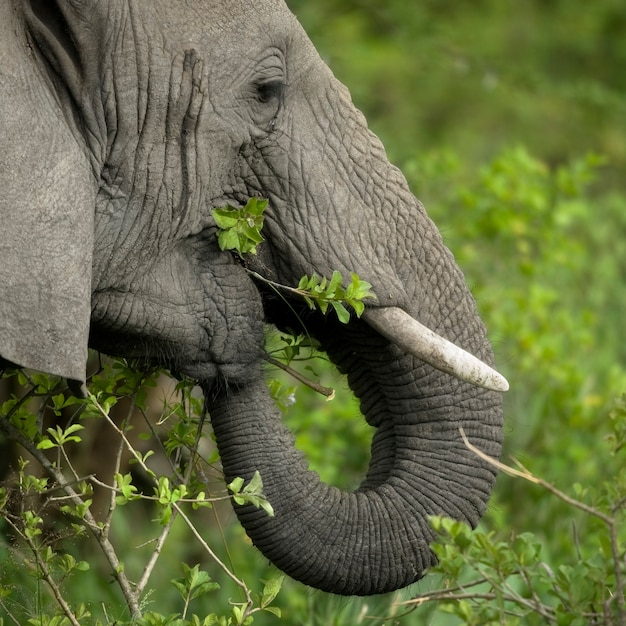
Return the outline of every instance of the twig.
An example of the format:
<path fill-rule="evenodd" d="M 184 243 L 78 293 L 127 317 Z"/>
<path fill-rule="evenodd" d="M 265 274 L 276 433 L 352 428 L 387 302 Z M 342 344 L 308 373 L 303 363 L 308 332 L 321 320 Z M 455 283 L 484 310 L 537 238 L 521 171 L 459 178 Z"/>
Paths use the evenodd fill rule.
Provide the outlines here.
<path fill-rule="evenodd" d="M 200 505 L 205 504 L 214 504 L 212 503 L 227 501 L 232 498 L 228 495 L 205 498 L 201 499 L 197 498 L 181 498 L 177 500 L 177 502 L 183 504 L 187 503 Z M 106 489 L 112 493 L 114 497 L 125 494 L 122 490 L 96 478 L 94 475 L 90 475 L 87 479 L 100 487 Z M 159 502 L 159 498 L 156 496 L 151 496 L 139 493 L 137 497 L 145 501 L 155 502 Z"/>
<path fill-rule="evenodd" d="M 246 599 L 247 610 L 253 605 L 253 601 L 251 597 L 250 592 L 245 582 L 240 579 L 229 569 L 227 565 L 223 563 L 199 533 L 193 523 L 186 514 L 185 514 L 177 503 L 173 503 L 172 506 L 187 525 L 190 530 L 204 549 L 209 555 L 231 580 L 233 580 L 244 592 Z"/>
<path fill-rule="evenodd" d="M 558 489 L 548 482 L 541 478 L 534 475 L 515 458 L 512 459 L 521 469 L 517 470 L 506 465 L 486 454 L 469 442 L 463 428 L 459 427 L 460 432 L 466 447 L 478 456 L 504 473 L 511 476 L 522 478 L 528 481 L 541 486 L 566 503 L 583 511 L 588 514 L 601 520 L 610 527 L 614 524 L 613 518 L 608 516 L 600 511 L 573 498 Z"/>
<path fill-rule="evenodd" d="M 115 490 L 110 493 L 109 508 L 102 527 L 103 536 L 108 537 L 109 535 L 114 512 L 117 507 Z M 120 473 L 121 463 L 124 446 L 123 441 L 120 439 L 115 458 L 114 476 Z M 95 476 L 91 476 L 91 481 L 103 486 L 100 482 L 96 480 Z"/>
<path fill-rule="evenodd" d="M 422 594 L 408 600 L 394 602 L 395 605 L 400 606 L 407 606 L 415 604 L 422 604 L 433 599 L 438 599 L 441 595 L 451 594 L 451 597 L 456 598 L 459 592 L 467 593 L 473 595 L 467 590 L 484 584 L 488 582 L 487 578 L 483 576 L 483 578 L 475 580 L 466 584 L 435 591 Z"/>
<path fill-rule="evenodd" d="M 251 276 L 264 283 L 270 286 L 277 291 L 285 291 L 301 297 L 309 295 L 308 292 L 273 281 L 252 270 L 246 268 L 246 270 Z"/>
<path fill-rule="evenodd" d="M 516 459 L 512 459 L 520 469 L 516 470 L 487 455 L 479 449 L 470 443 L 462 427 L 460 427 L 460 432 L 466 447 L 472 451 L 482 459 L 507 475 L 520 478 L 539 485 L 567 504 L 582 511 L 587 514 L 600 520 L 609 528 L 612 558 L 614 564 L 615 584 L 615 594 L 611 600 L 617 601 L 619 626 L 626 626 L 626 601 L 624 597 L 624 582 L 621 562 L 622 556 L 619 550 L 619 541 L 617 523 L 615 515 L 610 516 L 595 508 L 567 495 L 542 478 L 535 476 Z M 619 509 L 613 506 L 613 514 Z"/>
<path fill-rule="evenodd" d="M 624 583 L 622 575 L 622 565 L 619 550 L 619 542 L 617 524 L 613 517 L 609 526 L 612 556 L 614 562 L 616 599 L 618 607 L 618 622 L 619 626 L 625 626 L 626 622 L 626 607 L 624 595 Z"/>
<path fill-rule="evenodd" d="M 177 502 L 172 503 L 173 514 L 171 519 L 159 538 L 159 543 L 160 547 L 165 539 L 173 523 L 174 514 L 178 514 L 185 522 L 191 531 L 211 557 L 224 572 L 244 590 L 246 597 L 246 601 L 250 607 L 253 603 L 249 591 L 245 583 L 235 576 L 231 571 L 218 557 L 211 549 L 201 536 L 191 521 L 185 514 Z M 92 399 L 98 410 L 114 429 L 124 442 L 128 449 L 143 469 L 149 473 L 149 469 L 130 443 L 125 434 L 117 425 L 100 405 L 94 397 Z M 138 589 L 143 589 L 147 583 L 153 567 L 161 551 L 159 547 L 152 556 L 151 561 L 147 566 L 138 585 Z M 196 443 L 200 440 L 198 435 Z"/>
<path fill-rule="evenodd" d="M 325 396 L 329 401 L 335 398 L 335 391 L 333 388 L 325 387 L 314 382 L 309 379 L 289 366 L 269 355 L 264 355 L 265 360 L 286 372 L 291 376 L 315 391 Z"/>
<path fill-rule="evenodd" d="M 141 578 L 135 585 L 134 593 L 136 600 L 141 596 L 149 580 L 151 574 L 161 553 L 165 541 L 171 530 L 175 519 L 174 513 L 159 535 L 156 546 L 144 568 Z M 127 450 L 132 454 L 143 470 L 150 474 L 150 470 L 143 461 L 126 436 L 125 432 L 119 427 L 105 410 L 104 410 L 95 397 L 91 398 L 100 413 L 106 420 L 120 438 L 120 450 L 119 454 L 121 457 L 121 452 L 122 446 L 126 446 Z M 96 480 L 99 485 L 112 489 L 112 502 L 115 503 L 115 496 L 113 495 L 117 490 Z M 132 401 L 132 410 L 136 404 Z"/>
<path fill-rule="evenodd" d="M 0 606 L 5 612 L 8 618 L 18 626 L 20 626 L 19 622 L 16 618 L 11 612 L 1 598 L 0 599 Z"/>
<path fill-rule="evenodd" d="M 31 539 L 26 534 L 20 533 L 22 537 L 28 544 L 31 550 L 34 555 L 39 569 L 42 573 L 44 579 L 51 590 L 55 600 L 70 622 L 74 626 L 81 626 L 72 610 L 65 600 L 59 588 L 55 582 L 46 564 L 41 558 L 40 551 Z"/>
<path fill-rule="evenodd" d="M 41 559 L 40 552 L 33 539 L 25 533 L 9 518 L 5 516 L 5 520 L 19 537 L 26 542 L 36 561 L 38 573 L 40 572 L 51 591 L 57 603 L 67 618 L 73 626 L 81 626 L 71 608 L 66 602 L 48 568 L 46 563 Z M 9 615 L 15 622 L 19 626 L 19 622 L 10 613 Z M 1 602 L 0 606 L 4 606 Z"/>
<path fill-rule="evenodd" d="M 156 540 L 156 544 L 145 566 L 141 577 L 136 584 L 137 593 L 141 595 L 146 586 L 160 556 L 165 542 L 171 530 L 176 518 L 176 511 L 174 511 L 171 516 L 169 521 L 164 527 Z"/>

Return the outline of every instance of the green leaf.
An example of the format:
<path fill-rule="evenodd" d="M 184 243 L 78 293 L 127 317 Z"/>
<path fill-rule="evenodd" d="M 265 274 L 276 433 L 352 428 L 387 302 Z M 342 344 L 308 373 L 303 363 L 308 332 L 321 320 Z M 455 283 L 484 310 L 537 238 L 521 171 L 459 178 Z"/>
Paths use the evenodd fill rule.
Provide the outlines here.
<path fill-rule="evenodd" d="M 218 233 L 218 242 L 221 250 L 238 250 L 239 252 L 243 252 L 240 241 L 239 234 L 236 230 L 232 229 L 228 229 L 230 230 L 225 230 Z"/>
<path fill-rule="evenodd" d="M 245 482 L 243 478 L 239 477 L 236 477 L 232 482 L 227 485 L 228 489 L 234 494 L 239 494 Z"/>
<path fill-rule="evenodd" d="M 60 447 L 69 442 L 80 442 L 81 438 L 77 435 L 73 434 L 84 429 L 83 425 L 77 424 L 73 424 L 64 430 L 59 426 L 55 428 L 48 428 L 47 431 L 51 438 L 45 438 L 40 441 L 37 447 L 39 449 L 49 449 L 55 447 Z"/>
<path fill-rule="evenodd" d="M 371 291 L 371 285 L 365 281 L 361 281 L 356 273 L 351 273 L 351 282 L 347 288 L 343 288 L 343 278 L 340 272 L 335 269 L 330 280 L 325 277 L 320 278 L 315 273 L 311 276 L 303 276 L 299 281 L 297 290 L 311 309 L 317 308 L 325 315 L 331 305 L 341 323 L 347 324 L 350 319 L 349 306 L 359 318 L 364 310 L 363 299 L 376 297 Z"/>
<path fill-rule="evenodd" d="M 279 574 L 269 579 L 265 584 L 263 590 L 260 604 L 262 608 L 267 609 L 268 605 L 272 603 L 278 594 L 282 586 L 284 579 L 284 574 Z"/>
<path fill-rule="evenodd" d="M 341 302 L 337 302 L 333 301 L 331 303 L 335 311 L 340 322 L 344 324 L 348 324 L 350 319 L 350 313 Z"/>
<path fill-rule="evenodd" d="M 53 448 L 57 447 L 59 446 L 48 438 L 43 438 L 37 445 L 37 449 L 42 450 L 52 449 Z"/>
<path fill-rule="evenodd" d="M 244 207 L 238 208 L 228 205 L 222 208 L 214 209 L 212 213 L 218 228 L 217 238 L 220 249 L 224 251 L 229 250 L 235 251 L 241 255 L 250 254 L 256 254 L 258 245 L 264 241 L 261 232 L 264 220 L 264 212 L 268 204 L 267 200 L 256 198 L 250 198 Z"/>
<path fill-rule="evenodd" d="M 235 210 L 230 209 L 217 209 L 213 211 L 213 215 L 217 225 L 221 229 L 226 230 L 231 229 L 237 225 L 239 213 Z"/>
<path fill-rule="evenodd" d="M 182 597 L 186 602 L 190 600 L 201 596 L 220 588 L 219 584 L 212 581 L 208 573 L 199 569 L 199 565 L 196 565 L 192 568 L 183 562 L 184 578 L 173 579 L 169 582 L 178 590 Z"/>
<path fill-rule="evenodd" d="M 343 279 L 341 274 L 339 271 L 335 270 L 332 275 L 332 277 L 325 291 L 329 294 L 334 294 L 336 290 L 341 288 Z"/>
<path fill-rule="evenodd" d="M 245 481 L 240 477 L 234 479 L 231 483 L 227 485 L 228 489 L 233 493 L 232 497 L 234 502 L 239 505 L 252 504 L 258 508 L 262 508 L 268 515 L 273 516 L 274 514 L 273 508 L 263 493 L 263 486 L 262 479 L 259 472 L 256 470 L 250 482 L 243 487 Z"/>
<path fill-rule="evenodd" d="M 243 623 L 243 621 L 245 613 L 245 605 L 241 606 L 236 605 L 232 607 L 232 612 L 235 619 L 235 623 L 239 625 Z"/>

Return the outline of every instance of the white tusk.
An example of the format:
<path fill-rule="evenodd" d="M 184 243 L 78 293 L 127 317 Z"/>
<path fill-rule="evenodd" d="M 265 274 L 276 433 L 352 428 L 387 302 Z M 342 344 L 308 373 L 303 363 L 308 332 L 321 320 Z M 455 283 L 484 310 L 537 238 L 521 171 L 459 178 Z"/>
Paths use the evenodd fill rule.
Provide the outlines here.
<path fill-rule="evenodd" d="M 503 376 L 479 359 L 431 330 L 397 307 L 367 308 L 362 317 L 370 326 L 399 347 L 428 363 L 435 368 L 470 383 L 490 390 L 503 392 L 509 390 L 509 384 Z"/>

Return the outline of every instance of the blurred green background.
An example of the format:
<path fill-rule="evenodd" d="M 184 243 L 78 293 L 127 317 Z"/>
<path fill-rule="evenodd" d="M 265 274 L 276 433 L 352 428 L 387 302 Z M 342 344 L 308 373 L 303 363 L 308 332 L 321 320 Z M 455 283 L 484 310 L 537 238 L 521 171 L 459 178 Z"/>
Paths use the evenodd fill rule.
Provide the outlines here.
<path fill-rule="evenodd" d="M 536 473 L 568 492 L 575 483 L 592 486 L 613 478 L 620 462 L 606 453 L 609 409 L 626 389 L 626 105 L 626 12 L 622 0 L 472 0 L 384 0 L 287 0 L 323 56 L 385 144 L 391 160 L 403 170 L 465 272 L 494 343 L 499 367 L 512 384 L 506 397 L 504 462 L 515 456 Z M 360 417 L 356 404 L 322 360 L 309 364 L 324 384 L 338 386 L 337 398 L 330 403 L 306 389 L 298 389 L 286 417 L 296 434 L 298 445 L 325 479 L 339 486 L 355 487 L 368 459 L 369 430 Z M 598 549 L 593 525 L 545 492 L 527 483 L 501 475 L 483 525 L 501 534 L 532 532 L 543 542 L 543 558 L 552 568 Z M 395 601 L 442 583 L 429 577 L 412 588 L 390 596 L 364 599 L 341 599 L 286 581 L 278 600 L 284 624 L 314 626 L 366 624 L 460 624 L 459 620 L 426 607 L 403 618 Z M 228 508 L 206 534 L 239 575 L 250 582 L 268 577 L 268 565 L 250 546 Z M 167 543 L 160 580 L 155 574 L 154 588 L 179 574 L 181 559 L 192 565 L 197 561 L 193 547 L 180 556 L 181 538 Z M 163 614 L 179 610 L 173 589 L 170 601 L 165 593 L 150 599 Z M 118 536 L 132 535 L 133 545 L 144 535 L 142 519 L 133 518 Z M 115 593 L 94 579 L 94 602 Z M 238 593 L 223 580 L 222 604 Z M 277 617 L 260 615 L 254 624 L 276 624 Z M 202 565 L 219 579 L 210 562 Z M 216 610 L 214 597 L 205 610 Z"/>

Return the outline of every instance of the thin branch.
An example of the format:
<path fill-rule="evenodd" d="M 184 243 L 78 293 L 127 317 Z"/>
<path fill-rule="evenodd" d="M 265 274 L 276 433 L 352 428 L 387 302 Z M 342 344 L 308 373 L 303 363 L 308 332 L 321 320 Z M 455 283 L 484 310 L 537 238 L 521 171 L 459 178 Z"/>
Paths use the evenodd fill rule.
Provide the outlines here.
<path fill-rule="evenodd" d="M 252 270 L 246 268 L 246 271 L 252 276 L 262 282 L 263 282 L 278 291 L 285 291 L 300 297 L 304 297 L 309 295 L 309 293 L 300 289 L 288 286 L 271 280 Z"/>
<path fill-rule="evenodd" d="M 74 626 L 81 626 L 74 613 L 65 600 L 59 588 L 55 582 L 46 564 L 41 558 L 40 551 L 31 539 L 23 533 L 22 536 L 26 541 L 35 557 L 39 569 L 42 573 L 44 579 L 51 590 L 55 600 L 70 622 Z"/>
<path fill-rule="evenodd" d="M 41 558 L 39 548 L 35 544 L 32 538 L 25 533 L 11 520 L 5 516 L 5 521 L 10 525 L 13 530 L 22 540 L 26 542 L 36 561 L 38 572 L 40 572 L 51 591 L 55 600 L 67 618 L 73 626 L 81 626 L 71 608 L 66 602 L 48 568 L 46 563 Z M 16 623 L 20 623 L 15 620 Z"/>
<path fill-rule="evenodd" d="M 218 557 L 211 549 L 201 536 L 191 521 L 184 513 L 177 502 L 172 503 L 173 511 L 180 515 L 191 531 L 201 544 L 206 551 L 233 581 L 245 591 L 247 603 L 252 606 L 252 600 L 248 589 L 244 582 L 235 576 L 231 571 Z M 127 448 L 136 459 L 139 464 L 145 471 L 149 472 L 149 469 L 128 440 L 125 434 L 114 422 L 94 397 L 92 399 L 95 405 L 103 416 L 116 431 L 118 435 L 122 438 Z M 146 584 L 150 575 L 150 571 L 145 570 L 141 581 Z"/>
<path fill-rule="evenodd" d="M 6 605 L 2 599 L 1 597 L 0 600 L 0 608 L 2 608 L 9 619 L 17 625 L 15 626 L 20 626 L 20 622 L 17 619 L 11 612 Z"/>
<path fill-rule="evenodd" d="M 478 456 L 504 473 L 513 477 L 523 478 L 528 481 L 541 486 L 566 503 L 588 514 L 601 520 L 610 527 L 614 522 L 613 518 L 608 516 L 600 511 L 573 498 L 558 489 L 548 482 L 541 478 L 534 475 L 517 460 L 513 458 L 513 460 L 518 466 L 520 470 L 512 468 L 489 456 L 470 443 L 462 427 L 459 429 L 466 447 Z"/>
<path fill-rule="evenodd" d="M 394 602 L 394 605 L 399 606 L 407 606 L 415 604 L 421 604 L 431 600 L 429 598 L 442 594 L 453 594 L 455 598 L 459 592 L 471 594 L 468 590 L 477 586 L 483 585 L 489 582 L 487 578 L 483 575 L 483 577 L 475 580 L 466 584 L 456 586 L 423 594 L 420 594 L 408 600 Z"/>
<path fill-rule="evenodd" d="M 182 505 L 184 503 L 197 505 L 210 504 L 231 500 L 231 496 L 226 495 L 200 499 L 196 498 L 181 498 L 176 501 Z M 114 497 L 124 494 L 123 490 L 102 481 L 101 481 L 91 474 L 87 479 L 100 487 L 101 487 L 110 491 Z M 159 502 L 159 498 L 156 496 L 151 496 L 143 494 L 136 494 L 138 499 L 153 502 Z"/>
<path fill-rule="evenodd" d="M 199 533 L 192 521 L 189 518 L 182 510 L 178 503 L 172 503 L 172 506 L 188 527 L 192 533 L 204 549 L 216 563 L 225 573 L 232 580 L 244 591 L 247 605 L 252 606 L 253 602 L 248 588 L 244 581 L 240 580 L 219 558 Z"/>
<path fill-rule="evenodd" d="M 113 515 L 117 507 L 115 490 L 110 493 L 109 506 L 102 528 L 103 536 L 108 538 L 112 523 Z M 123 441 L 120 438 L 120 440 L 115 457 L 115 461 L 114 476 L 120 473 L 121 464 L 124 447 Z M 92 476 L 91 481 L 104 486 Z"/>
<path fill-rule="evenodd" d="M 418 596 L 411 600 L 399 603 L 403 605 L 414 605 L 417 607 L 430 602 L 439 602 L 447 600 L 457 601 L 461 600 L 470 599 L 494 600 L 498 596 L 494 593 L 485 593 L 471 592 L 459 593 L 458 591 L 450 590 L 439 590 L 431 593 Z"/>
<path fill-rule="evenodd" d="M 533 587 L 533 585 L 527 571 L 522 569 L 517 572 L 521 575 L 530 593 L 533 604 L 537 613 L 542 614 L 542 610 L 545 608 L 549 608 L 544 605 Z M 555 586 L 555 582 L 552 585 L 553 589 Z"/>
<path fill-rule="evenodd" d="M 626 600 L 624 596 L 624 581 L 621 562 L 623 557 L 620 553 L 617 521 L 615 517 L 616 511 L 621 507 L 622 501 L 618 502 L 620 506 L 612 508 L 613 516 L 608 515 L 597 509 L 567 495 L 542 478 L 535 476 L 516 459 L 512 459 L 520 469 L 514 469 L 489 456 L 470 443 L 462 427 L 460 433 L 466 446 L 482 459 L 507 475 L 520 478 L 539 485 L 567 504 L 601 521 L 608 527 L 615 575 L 615 593 L 611 599 L 617 603 L 618 621 L 619 626 L 626 626 Z"/>
<path fill-rule="evenodd" d="M 615 595 L 618 608 L 618 612 L 619 626 L 624 626 L 626 623 L 626 607 L 624 595 L 624 583 L 622 575 L 622 571 L 621 556 L 619 550 L 619 542 L 617 525 L 614 518 L 609 526 L 611 547 L 615 573 Z"/>
<path fill-rule="evenodd" d="M 96 397 L 90 394 L 92 402 L 98 411 L 115 431 L 118 436 L 120 437 L 127 449 L 133 456 L 133 457 L 143 470 L 147 472 L 150 476 L 152 473 L 143 460 L 138 452 L 137 452 L 128 439 L 125 432 L 119 427 L 106 411 L 105 411 L 97 400 Z"/>
<path fill-rule="evenodd" d="M 176 516 L 176 511 L 173 511 L 169 521 L 164 527 L 156 540 L 156 544 L 145 566 L 140 579 L 136 584 L 137 593 L 141 595 L 145 588 L 160 556 L 165 542 L 173 526 Z"/>
<path fill-rule="evenodd" d="M 334 399 L 335 395 L 335 391 L 333 388 L 325 387 L 314 382 L 309 379 L 289 366 L 269 355 L 264 355 L 264 359 L 273 365 L 281 369 L 300 382 L 322 395 L 326 396 L 328 401 Z"/>
<path fill-rule="evenodd" d="M 527 610 L 533 610 L 550 622 L 554 621 L 554 612 L 550 607 L 543 605 L 537 607 L 535 603 L 525 599 L 515 592 L 510 593 L 498 594 L 494 592 L 483 593 L 479 592 L 465 591 L 459 594 L 459 588 L 439 590 L 418 596 L 410 600 L 397 603 L 399 605 L 411 606 L 417 608 L 427 603 L 449 601 L 458 602 L 462 600 L 477 600 L 492 601 L 500 598 L 502 601 L 507 602 Z M 504 609 L 506 613 L 516 615 L 516 613 Z"/>

